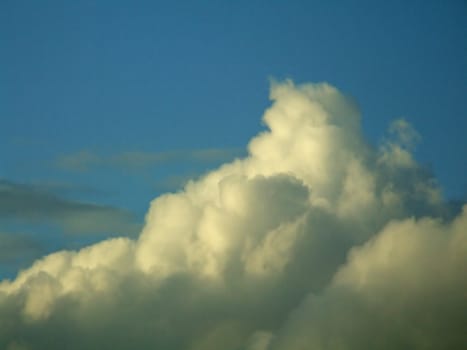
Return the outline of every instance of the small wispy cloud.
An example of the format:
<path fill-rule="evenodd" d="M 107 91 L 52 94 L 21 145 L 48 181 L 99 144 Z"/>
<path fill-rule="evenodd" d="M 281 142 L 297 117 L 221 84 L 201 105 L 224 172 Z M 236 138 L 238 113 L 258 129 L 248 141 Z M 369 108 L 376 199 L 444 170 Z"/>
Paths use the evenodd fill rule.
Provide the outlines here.
<path fill-rule="evenodd" d="M 43 222 L 57 225 L 66 233 L 101 233 L 125 235 L 129 235 L 138 231 L 139 227 L 131 213 L 123 209 L 110 206 L 71 200 L 60 196 L 52 192 L 45 190 L 43 186 L 39 186 L 16 183 L 6 180 L 0 180 L 0 219 L 21 222 Z"/>
<path fill-rule="evenodd" d="M 202 173 L 188 173 L 186 174 L 179 174 L 171 175 L 162 179 L 158 181 L 154 184 L 153 188 L 158 191 L 172 191 L 180 189 L 185 186 L 188 181 L 198 178 Z"/>
<path fill-rule="evenodd" d="M 240 148 L 209 148 L 205 149 L 185 150 L 176 150 L 160 152 L 127 151 L 105 156 L 88 150 L 84 150 L 74 153 L 61 155 L 55 161 L 55 166 L 64 170 L 78 172 L 86 172 L 98 167 L 116 167 L 131 170 L 143 169 L 158 165 L 170 163 L 216 163 L 229 161 L 244 154 L 244 151 Z"/>
<path fill-rule="evenodd" d="M 0 233 L 0 276 L 5 277 L 12 277 L 16 275 L 19 269 L 25 268 L 35 260 L 47 253 L 47 250 L 45 246 L 37 236 L 29 233 L 9 231 L 2 230 Z"/>
<path fill-rule="evenodd" d="M 90 168 L 95 166 L 101 163 L 101 158 L 95 154 L 88 151 L 79 151 L 79 152 L 67 155 L 62 155 L 55 161 L 55 165 L 60 168 L 71 171 L 82 172 L 88 171 Z"/>
<path fill-rule="evenodd" d="M 33 238 L 29 235 L 14 232 L 0 232 L 0 264 L 5 265 L 9 264 L 16 265 L 19 259 L 28 260 L 32 257 L 36 257 L 40 254 L 43 254 L 44 250 L 42 246 L 38 240 Z"/>

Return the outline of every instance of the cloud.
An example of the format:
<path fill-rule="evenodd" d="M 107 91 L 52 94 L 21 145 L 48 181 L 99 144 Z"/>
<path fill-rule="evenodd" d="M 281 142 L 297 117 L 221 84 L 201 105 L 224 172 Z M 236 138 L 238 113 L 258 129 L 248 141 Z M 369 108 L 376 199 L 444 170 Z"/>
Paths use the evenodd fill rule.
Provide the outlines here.
<path fill-rule="evenodd" d="M 33 261 L 47 253 L 49 251 L 45 248 L 44 241 L 32 234 L 28 233 L 2 230 L 4 231 L 0 231 L 0 278 L 4 278 L 10 276 L 15 276 L 18 270 L 26 268 L 30 266 Z"/>
<path fill-rule="evenodd" d="M 464 272 L 467 265 L 467 207 L 454 221 L 448 223 L 432 218 L 398 220 L 389 222 L 383 230 L 362 246 L 352 249 L 346 264 L 337 271 L 331 284 L 322 293 L 309 295 L 293 313 L 278 334 L 268 345 L 267 349 L 360 349 L 364 348 L 391 349 L 461 349 L 465 344 L 464 326 L 467 321 L 467 317 L 464 311 L 467 307 L 467 279 Z"/>
<path fill-rule="evenodd" d="M 51 223 L 59 226 L 67 233 L 99 233 L 130 234 L 138 229 L 138 225 L 130 213 L 124 210 L 113 207 L 75 201 L 63 198 L 47 190 L 42 186 L 20 184 L 5 180 L 0 180 L 0 220 L 12 220 L 18 222 L 40 222 Z"/>
<path fill-rule="evenodd" d="M 85 150 L 75 153 L 63 155 L 56 160 L 55 165 L 60 168 L 68 171 L 85 172 L 97 167 L 115 167 L 132 170 L 138 170 L 157 165 L 169 163 L 184 162 L 209 163 L 229 161 L 243 154 L 242 149 L 232 148 L 228 148 L 220 149 L 212 148 L 210 149 L 186 150 L 178 150 L 162 152 L 152 152 L 130 151 L 118 153 L 108 156 L 104 156 Z"/>
<path fill-rule="evenodd" d="M 89 151 L 84 150 L 73 154 L 65 155 L 60 156 L 55 162 L 56 166 L 62 169 L 70 171 L 83 172 L 87 171 L 91 168 L 102 163 L 101 157 Z"/>
<path fill-rule="evenodd" d="M 264 350 L 394 348 L 420 349 L 437 348 L 462 349 L 466 285 L 467 209 L 460 213 L 444 200 L 431 173 L 415 161 L 408 146 L 409 124 L 399 121 L 391 128 L 399 132 L 379 147 L 370 146 L 361 133 L 359 111 L 353 101 L 328 84 L 308 84 L 297 86 L 288 81 L 273 84 L 271 91 L 272 106 L 265 112 L 263 119 L 268 128 L 250 141 L 247 157 L 230 162 L 196 180 L 188 181 L 183 191 L 158 197 L 151 204 L 143 230 L 137 239 L 112 238 L 77 251 L 61 251 L 40 259 L 14 279 L 0 283 L 0 348 L 19 346 L 29 349 L 153 348 L 206 350 L 223 349 Z"/>
<path fill-rule="evenodd" d="M 19 260 L 29 260 L 33 257 L 37 257 L 39 253 L 43 253 L 44 250 L 40 243 L 35 239 L 32 238 L 28 235 L 8 232 L 0 232 L 0 264 L 3 266 L 16 263 L 18 259 Z"/>
<path fill-rule="evenodd" d="M 177 175 L 173 174 L 154 183 L 153 188 L 158 191 L 172 191 L 180 189 L 184 187 L 189 181 L 200 177 L 203 173 L 190 172 L 190 173 L 179 174 Z"/>

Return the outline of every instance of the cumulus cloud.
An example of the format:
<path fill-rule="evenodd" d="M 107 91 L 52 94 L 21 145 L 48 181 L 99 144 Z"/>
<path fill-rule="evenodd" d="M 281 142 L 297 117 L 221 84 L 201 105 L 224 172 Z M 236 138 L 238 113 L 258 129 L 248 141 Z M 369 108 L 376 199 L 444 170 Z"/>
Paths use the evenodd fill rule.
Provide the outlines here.
<path fill-rule="evenodd" d="M 309 295 L 293 312 L 275 339 L 271 341 L 265 349 L 417 349 L 460 349 L 465 347 L 465 327 L 467 316 L 464 311 L 467 307 L 467 279 L 465 275 L 467 264 L 467 206 L 453 222 L 446 223 L 434 218 L 408 219 L 389 222 L 384 229 L 362 246 L 351 249 L 347 263 L 337 271 L 331 284 L 322 293 Z"/>
<path fill-rule="evenodd" d="M 151 204 L 139 239 L 113 238 L 77 251 L 61 251 L 42 258 L 12 280 L 0 283 L 0 347 L 32 349 L 111 349 L 148 348 L 207 350 L 228 349 L 264 350 L 393 348 L 414 349 L 462 348 L 467 294 L 467 209 L 460 213 L 445 203 L 431 173 L 417 163 L 411 154 L 415 133 L 407 122 L 400 120 L 390 127 L 393 134 L 379 148 L 369 145 L 361 133 L 359 112 L 353 101 L 328 84 L 308 84 L 297 86 L 288 81 L 273 84 L 271 91 L 272 104 L 262 117 L 268 129 L 250 140 L 247 157 L 225 164 L 195 181 L 189 181 L 181 192 L 159 196 Z"/>

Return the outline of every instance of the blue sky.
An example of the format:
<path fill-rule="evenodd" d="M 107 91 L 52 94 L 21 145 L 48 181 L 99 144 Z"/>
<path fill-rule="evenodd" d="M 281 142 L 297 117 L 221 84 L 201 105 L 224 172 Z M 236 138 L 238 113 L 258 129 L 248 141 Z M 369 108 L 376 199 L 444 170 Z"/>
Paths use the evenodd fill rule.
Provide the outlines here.
<path fill-rule="evenodd" d="M 431 169 L 439 180 L 447 198 L 465 199 L 467 191 L 467 97 L 467 4 L 463 1 L 287 1 L 183 2 L 135 1 L 7 1 L 0 4 L 0 185 L 5 193 L 0 220 L 0 234 L 4 244 L 1 274 L 9 276 L 38 256 L 57 249 L 78 247 L 107 235 L 136 234 L 151 199 L 164 192 L 177 190 L 183 181 L 244 153 L 249 139 L 264 128 L 259 119 L 268 106 L 269 80 L 290 78 L 297 82 L 329 82 L 354 98 L 361 108 L 363 128 L 370 142 L 378 145 L 392 119 L 403 117 L 412 124 L 422 137 L 415 153 L 418 160 Z M 80 222 L 97 211 L 99 225 L 84 228 Z M 33 205 L 24 209 L 24 203 L 41 203 L 46 197 L 49 207 L 41 212 Z M 84 217 L 64 221 L 63 216 L 78 213 Z M 118 229 L 108 223 L 109 218 L 121 224 Z"/>

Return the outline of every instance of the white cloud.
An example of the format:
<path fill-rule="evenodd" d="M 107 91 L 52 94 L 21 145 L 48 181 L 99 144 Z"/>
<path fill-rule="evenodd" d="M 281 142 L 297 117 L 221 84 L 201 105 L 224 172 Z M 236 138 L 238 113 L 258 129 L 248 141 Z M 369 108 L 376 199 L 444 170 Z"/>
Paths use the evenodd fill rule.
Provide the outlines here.
<path fill-rule="evenodd" d="M 111 239 L 76 252 L 64 251 L 47 256 L 19 274 L 15 281 L 3 281 L 0 286 L 0 348 L 17 344 L 34 349 L 66 347 L 70 349 L 104 348 L 225 349 L 303 349 L 312 344 L 318 349 L 349 349 L 396 344 L 403 348 L 428 348 L 430 343 L 444 338 L 451 349 L 459 345 L 463 316 L 455 311 L 465 303 L 466 231 L 465 213 L 451 222 L 450 207 L 444 203 L 432 175 L 414 161 L 407 144 L 411 129 L 406 122 L 398 121 L 399 137 L 379 149 L 369 146 L 361 134 L 359 112 L 352 100 L 328 84 L 296 86 L 289 81 L 273 84 L 271 91 L 272 106 L 265 112 L 264 121 L 269 129 L 251 140 L 247 157 L 224 165 L 195 181 L 189 181 L 181 192 L 159 196 L 151 204 L 144 229 L 138 239 Z M 419 326 L 412 323 L 423 319 L 423 315 L 430 317 Z"/>

